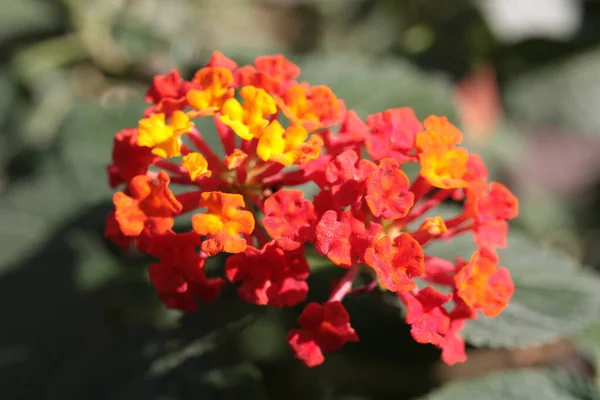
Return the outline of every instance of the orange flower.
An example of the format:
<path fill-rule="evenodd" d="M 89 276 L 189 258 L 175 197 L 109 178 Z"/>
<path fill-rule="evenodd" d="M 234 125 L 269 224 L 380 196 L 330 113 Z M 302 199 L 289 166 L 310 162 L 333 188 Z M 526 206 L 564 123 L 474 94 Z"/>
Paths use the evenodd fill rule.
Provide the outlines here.
<path fill-rule="evenodd" d="M 173 219 L 183 208 L 168 188 L 169 178 L 165 171 L 161 171 L 158 176 L 158 183 L 154 183 L 150 177 L 144 175 L 140 175 L 133 178 L 128 188 L 129 195 L 122 192 L 114 193 L 113 202 L 116 208 L 115 218 L 124 236 L 139 236 L 147 225 L 155 235 L 163 233 L 172 227 L 174 223 Z"/>
<path fill-rule="evenodd" d="M 344 110 L 343 102 L 337 98 L 330 88 L 322 85 L 311 88 L 304 84 L 294 84 L 288 88 L 282 97 L 283 104 L 280 104 L 285 114 L 293 123 L 302 124 L 306 126 L 308 130 L 313 130 L 325 125 L 336 123 Z"/>
<path fill-rule="evenodd" d="M 225 163 L 226 167 L 230 170 L 236 169 L 239 167 L 244 163 L 248 156 L 246 153 L 239 149 L 234 149 L 233 152 L 225 157 Z"/>
<path fill-rule="evenodd" d="M 364 257 L 367 264 L 375 270 L 383 287 L 391 291 L 397 292 L 401 292 L 413 289 L 416 285 L 412 278 L 422 275 L 424 272 L 424 254 L 421 246 L 410 234 L 403 233 L 393 239 L 386 235 L 379 238 L 372 247 L 368 248 Z"/>
<path fill-rule="evenodd" d="M 237 253 L 244 251 L 247 246 L 246 240 L 238 236 L 244 234 L 250 234 L 254 229 L 255 222 L 252 213 L 248 211 L 238 209 L 245 206 L 243 196 L 239 194 L 233 194 L 218 192 L 206 192 L 201 195 L 199 207 L 208 209 L 205 214 L 197 214 L 192 217 L 192 226 L 195 232 L 203 236 L 207 236 L 201 247 L 203 251 L 209 255 L 215 255 L 220 252 Z"/>
<path fill-rule="evenodd" d="M 182 162 L 183 167 L 188 171 L 191 180 L 194 181 L 201 177 L 209 177 L 213 174 L 208 168 L 208 163 L 204 156 L 200 153 L 189 153 L 183 157 Z"/>
<path fill-rule="evenodd" d="M 443 218 L 439 216 L 431 217 L 426 218 L 420 226 L 418 231 L 423 231 L 427 233 L 432 236 L 438 236 L 448 231 L 447 227 Z"/>
<path fill-rule="evenodd" d="M 485 315 L 489 317 L 496 317 L 506 306 L 515 289 L 509 272 L 505 267 L 495 268 L 499 258 L 493 251 L 484 249 L 475 252 L 468 263 L 461 268 L 454 278 L 457 294 L 468 306 L 479 309 Z"/>
<path fill-rule="evenodd" d="M 210 115 L 221 108 L 225 101 L 233 96 L 234 90 L 231 86 L 234 80 L 233 75 L 230 69 L 223 67 L 204 67 L 197 72 L 194 77 L 193 82 L 197 83 L 203 88 L 200 90 L 191 90 L 187 93 L 186 97 L 189 104 L 203 115 Z"/>
<path fill-rule="evenodd" d="M 430 116 L 424 121 L 425 131 L 417 135 L 416 144 L 419 155 L 421 170 L 420 174 L 433 186 L 443 189 L 448 189 L 464 187 L 468 185 L 467 181 L 463 178 L 467 171 L 467 165 L 469 158 L 469 154 L 467 150 L 463 148 L 456 148 L 455 146 L 462 142 L 463 137 L 461 132 L 444 117 Z"/>
<path fill-rule="evenodd" d="M 419 152 L 427 152 L 433 150 L 439 150 L 439 151 L 451 149 L 462 142 L 463 136 L 459 129 L 449 122 L 447 118 L 431 115 L 425 119 L 424 123 L 425 131 L 417 135 L 416 141 L 416 145 Z"/>

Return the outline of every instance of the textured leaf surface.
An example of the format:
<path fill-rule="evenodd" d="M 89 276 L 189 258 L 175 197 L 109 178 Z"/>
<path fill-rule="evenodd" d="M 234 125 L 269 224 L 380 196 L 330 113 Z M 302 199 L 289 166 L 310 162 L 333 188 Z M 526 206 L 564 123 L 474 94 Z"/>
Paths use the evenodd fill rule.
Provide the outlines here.
<path fill-rule="evenodd" d="M 526 370 L 497 373 L 470 381 L 457 381 L 441 388 L 419 399 L 423 400 L 462 400 L 466 399 L 489 400 L 528 400 L 533 399 L 556 400 L 585 400 L 600 399 L 600 394 L 593 384 L 579 377 L 572 376 L 561 372 L 548 370 Z"/>

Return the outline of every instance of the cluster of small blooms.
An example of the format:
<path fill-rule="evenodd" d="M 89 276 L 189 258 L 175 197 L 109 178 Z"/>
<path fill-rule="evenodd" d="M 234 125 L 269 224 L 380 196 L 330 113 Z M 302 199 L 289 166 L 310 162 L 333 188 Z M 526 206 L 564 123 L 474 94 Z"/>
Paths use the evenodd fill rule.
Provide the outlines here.
<path fill-rule="evenodd" d="M 109 173 L 111 187 L 124 186 L 113 198 L 115 209 L 108 217 L 105 235 L 121 247 L 132 246 L 158 259 L 149 269 L 150 280 L 167 308 L 194 311 L 198 300 L 215 300 L 226 283 L 234 283 L 241 298 L 254 304 L 288 308 L 307 300 L 309 268 L 305 253 L 307 243 L 345 271 L 324 304 L 309 302 L 297 320 L 299 327 L 290 331 L 287 340 L 297 357 L 311 367 L 324 362 L 323 352 L 334 351 L 359 338 L 341 301 L 347 296 L 378 288 L 396 293 L 407 309 L 406 320 L 416 341 L 435 345 L 442 350 L 442 358 L 448 365 L 466 360 L 464 341 L 458 335 L 467 320 L 477 318 L 477 310 L 490 318 L 500 314 L 515 289 L 507 269 L 499 266 L 495 249 L 505 247 L 509 220 L 518 216 L 518 201 L 504 185 L 489 180 L 482 158 L 461 147 L 462 133 L 444 117 L 430 116 L 421 123 L 410 108 L 394 108 L 368 116 L 364 121 L 328 88 L 297 81 L 301 69 L 281 55 L 257 57 L 253 65 L 240 66 L 217 51 L 189 82 L 176 71 L 155 77 L 145 99 L 151 104 L 137 128 L 125 129 L 116 134 Z M 427 243 L 470 232 L 478 248 L 470 259 L 446 260 L 424 253 Z M 210 148 L 192 120 L 211 117 L 226 155 L 222 158 Z M 448 198 L 463 202 L 462 212 L 450 219 L 424 216 Z M 209 257 L 228 252 L 223 277 L 206 277 L 205 264 Z M 175 217 L 191 213 L 191 232 L 177 233 L 173 231 Z M 294 187 L 309 182 L 317 184 L 319 192 L 310 200 Z M 404 163 L 419 163 L 421 173 L 411 182 L 403 170 Z M 360 269 L 374 280 L 364 286 L 354 284 Z M 441 292 L 431 286 L 417 288 L 416 277 L 439 288 L 441 284 L 450 290 Z M 169 188 L 170 183 L 191 189 L 176 195 Z"/>

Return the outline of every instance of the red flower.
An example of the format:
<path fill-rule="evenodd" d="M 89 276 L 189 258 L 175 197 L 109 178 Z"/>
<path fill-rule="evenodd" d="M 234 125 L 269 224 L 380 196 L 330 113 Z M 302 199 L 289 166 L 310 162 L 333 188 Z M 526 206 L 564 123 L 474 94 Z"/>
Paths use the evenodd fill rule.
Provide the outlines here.
<path fill-rule="evenodd" d="M 171 114 L 174 110 L 180 110 L 185 107 L 186 101 L 185 95 L 187 91 L 188 83 L 182 78 L 177 70 L 171 70 L 168 74 L 155 76 L 145 98 L 148 103 L 155 104 L 145 111 L 145 116 L 157 113 L 163 113 L 167 115 Z"/>
<path fill-rule="evenodd" d="M 518 200 L 505 186 L 497 182 L 492 182 L 487 186 L 479 185 L 474 189 L 467 190 L 467 197 L 465 206 L 466 214 L 472 217 L 474 221 L 474 232 L 476 244 L 480 247 L 503 248 L 506 246 L 506 239 L 508 228 L 507 220 L 515 219 L 518 215 Z M 480 188 L 486 188 L 485 192 Z"/>
<path fill-rule="evenodd" d="M 353 110 L 347 110 L 345 114 L 337 135 L 334 135 L 331 130 L 327 129 L 322 134 L 324 142 L 329 154 L 335 156 L 341 153 L 345 150 L 350 149 L 360 153 L 361 149 L 364 144 L 365 138 L 369 135 L 369 130 L 367 126 Z"/>
<path fill-rule="evenodd" d="M 297 77 L 300 75 L 300 68 L 280 54 L 276 55 L 260 56 L 255 59 L 254 64 L 259 72 L 261 72 L 280 82 L 288 81 Z"/>
<path fill-rule="evenodd" d="M 347 342 L 354 342 L 358 341 L 358 336 L 350 324 L 348 314 L 343 306 L 340 302 L 330 302 L 322 305 L 315 303 L 309 303 L 298 318 L 297 321 L 301 327 L 300 329 L 294 329 L 289 332 L 286 339 L 294 351 L 297 358 L 305 362 L 307 366 L 312 367 L 324 363 L 323 351 L 335 351 L 340 349 Z"/>
<path fill-rule="evenodd" d="M 300 68 L 283 56 L 283 55 L 279 54 L 278 55 L 260 56 L 255 59 L 255 66 L 245 66 L 238 69 L 235 76 L 237 83 L 242 86 L 251 85 L 263 89 L 268 93 L 277 95 L 281 95 L 289 81 L 297 77 L 300 73 Z"/>
<path fill-rule="evenodd" d="M 323 214 L 316 228 L 316 235 L 315 248 L 321 253 L 327 256 L 331 261 L 340 266 L 345 267 L 349 267 L 356 261 L 363 262 L 365 252 L 373 243 L 382 230 L 381 225 L 374 223 L 370 223 L 368 229 L 363 221 L 353 215 L 351 210 L 346 210 L 338 214 L 336 211 L 330 210 Z"/>
<path fill-rule="evenodd" d="M 451 300 L 452 296 L 444 294 L 428 286 L 418 292 L 416 296 L 406 292 L 399 294 L 402 300 L 406 303 L 407 307 L 406 322 L 411 325 L 411 335 L 418 343 L 430 343 L 436 345 L 440 345 L 449 329 L 450 319 L 447 313 L 442 306 Z"/>
<path fill-rule="evenodd" d="M 260 305 L 268 305 L 282 307 L 295 305 L 305 300 L 308 292 L 308 286 L 305 281 L 309 274 L 309 267 L 304 255 L 305 249 L 301 247 L 291 251 L 285 251 L 274 242 L 269 242 L 260 250 L 249 245 L 244 252 L 233 255 L 228 258 L 225 265 L 225 272 L 228 279 L 233 283 L 242 282 L 238 289 L 239 296 L 248 302 Z"/>
<path fill-rule="evenodd" d="M 459 320 L 453 320 L 450 324 L 449 328 L 444 337 L 444 339 L 439 346 L 442 350 L 442 360 L 448 365 L 453 365 L 457 363 L 465 362 L 467 359 L 467 355 L 465 349 L 465 341 L 457 334 L 464 328 L 465 322 L 464 318 Z"/>
<path fill-rule="evenodd" d="M 268 234 L 277 242 L 279 246 L 286 250 L 293 250 L 299 247 L 306 242 L 312 241 L 314 237 L 314 227 L 316 220 L 313 204 L 309 201 L 304 199 L 304 195 L 302 191 L 296 190 L 280 190 L 268 198 L 264 203 L 263 212 L 265 216 L 262 222 Z"/>
<path fill-rule="evenodd" d="M 400 169 L 400 165 L 397 161 L 387 158 L 381 161 L 377 169 L 366 179 L 366 193 L 365 200 L 369 208 L 374 216 L 390 220 L 402 218 L 406 216 L 414 203 L 414 194 L 408 190 L 410 186 L 409 177 Z"/>
<path fill-rule="evenodd" d="M 516 218 L 518 215 L 518 200 L 510 191 L 510 190 L 500 183 L 496 182 L 490 182 L 487 193 L 482 193 L 475 198 L 476 204 L 474 204 L 476 217 L 481 221 L 492 220 L 510 220 Z"/>
<path fill-rule="evenodd" d="M 151 265 L 149 271 L 151 281 L 161 299 L 167 307 L 187 311 L 197 310 L 197 298 L 206 301 L 213 301 L 219 296 L 221 289 L 225 282 L 222 278 L 207 278 L 205 272 L 205 258 L 199 256 L 197 249 L 200 245 L 200 238 L 194 232 L 179 234 L 169 233 L 152 237 L 144 245 L 144 250 L 154 257 L 159 258 L 160 262 Z"/>
<path fill-rule="evenodd" d="M 138 146 L 136 143 L 137 139 L 137 129 L 133 128 L 129 128 L 121 131 L 115 135 L 112 153 L 112 163 L 108 168 L 110 186 L 114 188 L 124 182 L 128 182 L 138 175 L 145 175 L 148 169 L 148 166 L 158 159 L 152 152 L 151 148 Z"/>
<path fill-rule="evenodd" d="M 431 343 L 442 350 L 442 359 L 449 365 L 466 361 L 465 342 L 457 334 L 464 326 L 464 315 L 459 315 L 455 312 L 449 313 L 443 306 L 452 299 L 452 295 L 446 295 L 430 287 L 426 287 L 415 295 L 409 292 L 399 293 L 399 297 L 405 304 L 407 308 L 406 321 L 411 327 L 411 335 L 418 343 Z"/>
<path fill-rule="evenodd" d="M 393 158 L 401 163 L 414 159 L 409 154 L 415 147 L 415 141 L 417 133 L 423 131 L 423 127 L 415 115 L 413 110 L 409 108 L 396 108 L 386 110 L 386 111 L 368 116 L 366 123 L 372 133 L 366 138 L 366 148 L 369 155 L 375 160 L 380 160 L 384 158 Z"/>
<path fill-rule="evenodd" d="M 214 51 L 212 54 L 210 59 L 206 65 L 208 67 L 223 67 L 233 71 L 237 68 L 237 64 L 235 62 L 218 51 Z"/>
<path fill-rule="evenodd" d="M 335 200 L 342 206 L 347 206 L 355 204 L 362 198 L 365 188 L 365 181 L 370 174 L 376 170 L 377 166 L 368 160 L 360 159 L 357 153 L 352 150 L 347 150 L 334 158 L 325 171 L 325 179 L 329 184 Z"/>

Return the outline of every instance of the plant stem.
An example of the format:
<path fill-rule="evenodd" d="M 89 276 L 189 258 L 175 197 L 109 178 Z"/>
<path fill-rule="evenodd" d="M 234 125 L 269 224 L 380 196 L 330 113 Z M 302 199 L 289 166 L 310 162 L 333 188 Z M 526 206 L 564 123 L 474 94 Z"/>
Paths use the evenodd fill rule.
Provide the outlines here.
<path fill-rule="evenodd" d="M 358 263 L 354 263 L 348 270 L 342 278 L 336 287 L 333 291 L 328 301 L 329 302 L 342 301 L 345 296 L 349 293 L 352 288 L 352 284 L 358 273 L 360 265 Z"/>

